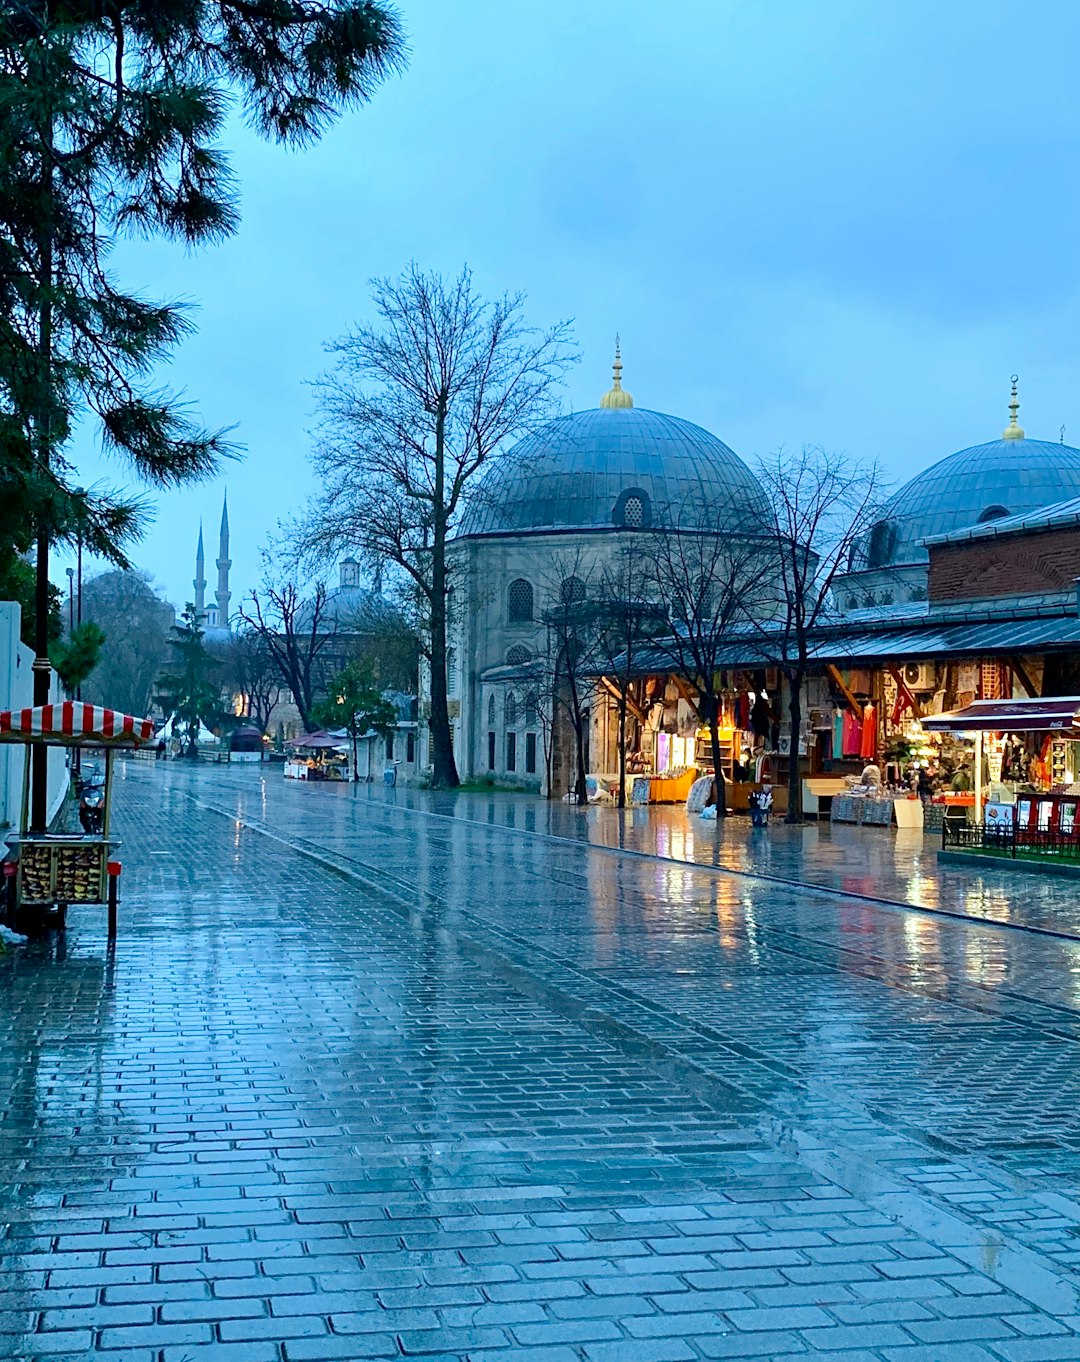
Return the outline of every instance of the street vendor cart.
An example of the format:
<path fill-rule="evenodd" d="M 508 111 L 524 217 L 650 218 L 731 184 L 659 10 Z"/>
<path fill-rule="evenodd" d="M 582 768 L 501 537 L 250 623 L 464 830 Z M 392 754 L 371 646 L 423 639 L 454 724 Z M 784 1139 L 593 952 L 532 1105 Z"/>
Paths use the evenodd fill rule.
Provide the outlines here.
<path fill-rule="evenodd" d="M 67 702 L 0 713 L 0 742 L 104 750 L 104 781 L 100 831 L 75 833 L 28 831 L 28 821 L 31 762 L 26 754 L 20 831 L 7 837 L 8 854 L 4 861 L 6 916 L 11 927 L 25 910 L 52 911 L 63 929 L 69 904 L 108 904 L 108 938 L 113 942 L 117 933 L 118 881 L 121 868 L 113 853 L 121 844 L 109 835 L 114 753 L 119 748 L 134 748 L 152 740 L 153 721 L 78 702 Z"/>

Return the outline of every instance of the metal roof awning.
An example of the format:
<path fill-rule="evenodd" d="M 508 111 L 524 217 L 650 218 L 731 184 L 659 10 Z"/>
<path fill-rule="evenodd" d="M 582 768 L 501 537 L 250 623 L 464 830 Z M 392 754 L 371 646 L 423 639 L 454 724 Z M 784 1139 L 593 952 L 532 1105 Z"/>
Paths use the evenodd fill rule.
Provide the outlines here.
<path fill-rule="evenodd" d="M 995 732 L 1047 732 L 1080 740 L 1080 696 L 1054 698 L 977 701 L 961 709 L 923 718 L 920 723 L 925 730 L 940 732 L 990 731 Z"/>

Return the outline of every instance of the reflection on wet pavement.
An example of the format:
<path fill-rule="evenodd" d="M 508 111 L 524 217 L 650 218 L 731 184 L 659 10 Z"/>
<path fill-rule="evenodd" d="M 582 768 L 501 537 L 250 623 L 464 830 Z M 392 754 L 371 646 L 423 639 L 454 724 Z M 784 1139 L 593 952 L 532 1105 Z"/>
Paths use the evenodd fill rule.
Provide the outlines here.
<path fill-rule="evenodd" d="M 835 889 L 871 883 L 961 904 L 956 877 L 940 878 L 929 854 L 884 835 L 872 855 L 859 829 L 771 829 L 756 848 L 737 829 L 701 830 L 673 811 L 570 810 L 500 797 L 285 785 L 278 773 L 132 763 L 123 769 L 117 824 L 125 840 L 121 944 L 109 958 L 97 910 L 73 911 L 63 954 L 50 938 L 0 964 L 0 1358 L 110 1358 L 120 1362 L 263 1362 L 407 1356 L 548 1362 L 800 1356 L 892 1362 L 1019 1362 L 1080 1356 L 1078 1163 L 1080 944 L 914 913 L 779 882 L 804 878 Z M 1067 913 L 1069 905 L 1027 881 L 1020 901 L 1000 884 L 979 883 L 977 910 Z M 779 880 L 715 873 L 729 863 Z"/>

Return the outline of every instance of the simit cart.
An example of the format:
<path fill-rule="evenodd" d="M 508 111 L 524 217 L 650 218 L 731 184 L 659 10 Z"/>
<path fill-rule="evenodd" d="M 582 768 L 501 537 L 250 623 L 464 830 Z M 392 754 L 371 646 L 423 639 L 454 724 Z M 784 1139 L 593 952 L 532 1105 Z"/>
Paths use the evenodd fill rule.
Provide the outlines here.
<path fill-rule="evenodd" d="M 149 742 L 153 735 L 153 721 L 70 700 L 62 704 L 0 712 L 0 742 L 104 750 L 104 793 L 100 832 L 73 834 L 28 832 L 28 821 L 31 761 L 26 758 L 20 831 L 7 837 L 8 856 L 4 863 L 7 917 L 13 928 L 23 910 L 54 911 L 63 930 L 69 904 L 108 904 L 108 940 L 116 940 L 119 864 L 111 854 L 121 844 L 109 836 L 114 755 L 117 748 L 133 748 Z"/>

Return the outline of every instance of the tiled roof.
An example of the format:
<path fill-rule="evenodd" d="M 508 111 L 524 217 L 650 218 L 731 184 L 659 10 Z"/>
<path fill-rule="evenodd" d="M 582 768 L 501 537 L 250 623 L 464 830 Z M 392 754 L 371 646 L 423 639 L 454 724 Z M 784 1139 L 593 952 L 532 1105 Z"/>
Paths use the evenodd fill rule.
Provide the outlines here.
<path fill-rule="evenodd" d="M 968 527 L 946 534 L 932 536 L 922 542 L 926 545 L 963 543 L 968 541 L 990 539 L 1014 534 L 1047 529 L 1080 526 L 1080 497 L 1075 497 L 1029 513 L 1023 513 Z"/>

